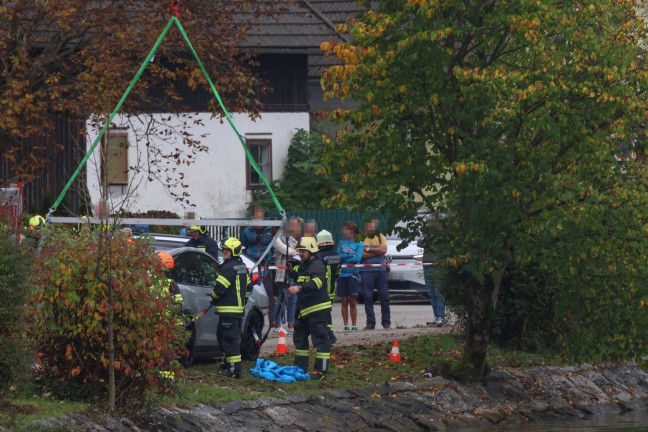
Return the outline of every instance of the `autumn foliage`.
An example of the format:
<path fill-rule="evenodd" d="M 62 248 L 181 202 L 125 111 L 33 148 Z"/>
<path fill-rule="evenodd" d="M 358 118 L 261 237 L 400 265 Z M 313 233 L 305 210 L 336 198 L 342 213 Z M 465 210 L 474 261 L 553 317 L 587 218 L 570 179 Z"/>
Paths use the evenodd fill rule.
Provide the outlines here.
<path fill-rule="evenodd" d="M 341 126 L 333 136 L 324 137 L 323 163 L 347 171 L 340 186 L 330 199 L 332 204 L 389 212 L 391 221 L 412 220 L 400 235 L 413 238 L 420 228 L 426 235 L 425 246 L 440 254 L 439 265 L 461 285 L 466 315 L 464 355 L 457 370 L 460 378 L 473 381 L 488 377 L 487 347 L 500 293 L 511 271 L 531 268 L 558 293 L 550 298 L 555 320 L 564 354 L 577 361 L 628 358 L 644 355 L 648 347 L 642 310 L 648 295 L 645 227 L 648 220 L 647 165 L 628 155 L 619 158 L 614 152 L 622 145 L 637 154 L 646 153 L 648 66 L 645 60 L 645 12 L 629 1 L 546 2 L 530 0 L 506 2 L 412 0 L 364 2 L 370 9 L 342 29 L 353 37 L 349 42 L 327 42 L 320 47 L 340 63 L 323 72 L 324 97 L 357 102 L 329 114 Z M 434 232 L 416 213 L 423 208 L 445 214 L 442 231 Z"/>
<path fill-rule="evenodd" d="M 181 367 L 175 359 L 184 353 L 184 337 L 182 327 L 177 326 L 173 310 L 173 299 L 168 292 L 168 282 L 160 269 L 156 257 L 143 240 L 131 240 L 116 234 L 107 244 L 102 233 L 81 232 L 78 236 L 72 233 L 49 228 L 45 236 L 45 246 L 40 257 L 41 271 L 36 275 L 37 292 L 28 307 L 29 329 L 40 359 L 40 370 L 54 391 L 67 396 L 73 395 L 87 400 L 106 401 L 109 361 L 107 324 L 110 306 L 107 281 L 112 285 L 114 296 L 113 306 L 114 362 L 117 405 L 140 404 L 144 394 L 152 390 L 169 391 L 169 380 L 161 376 L 160 371 L 172 371 L 178 376 Z"/>
<path fill-rule="evenodd" d="M 45 166 L 58 145 L 70 144 L 56 141 L 52 133 L 55 116 L 65 116 L 85 120 L 90 114 L 110 112 L 123 93 L 170 17 L 169 1 L 148 0 L 95 2 L 86 0 L 44 1 L 26 0 L 0 3 L 0 59 L 0 126 L 0 157 L 11 163 L 11 175 L 27 177 Z M 271 14 L 276 7 L 276 1 L 252 2 L 201 0 L 182 2 L 182 23 L 211 76 L 218 78 L 216 84 L 224 96 L 228 108 L 234 111 L 257 112 L 259 101 L 255 94 L 265 88 L 251 74 L 252 58 L 240 49 L 251 21 L 260 15 Z M 153 112 L 181 110 L 183 100 L 180 89 L 209 92 L 203 75 L 177 31 L 171 31 L 124 105 L 125 112 Z M 212 101 L 209 108 L 214 112 L 221 111 Z M 27 153 L 22 146 L 29 142 L 31 150 Z"/>

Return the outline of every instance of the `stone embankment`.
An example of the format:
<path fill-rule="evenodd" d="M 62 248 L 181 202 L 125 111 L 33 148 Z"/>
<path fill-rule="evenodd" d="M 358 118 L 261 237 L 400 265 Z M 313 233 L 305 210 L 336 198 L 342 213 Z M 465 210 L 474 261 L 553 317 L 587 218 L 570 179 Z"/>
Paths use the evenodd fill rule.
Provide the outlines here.
<path fill-rule="evenodd" d="M 188 409 L 178 408 L 157 409 L 143 416 L 136 422 L 126 419 L 105 418 L 95 422 L 79 414 L 62 419 L 36 422 L 41 426 L 64 430 L 103 432 L 172 431 L 190 432 L 197 431 L 332 431 L 380 430 L 393 431 L 426 431 L 459 429 L 512 422 L 524 422 L 544 419 L 579 417 L 643 409 L 648 407 L 648 374 L 632 363 L 609 367 L 585 365 L 567 368 L 545 367 L 522 370 L 506 370 L 494 371 L 488 385 L 463 385 L 438 377 L 414 384 L 397 382 L 374 387 L 335 392 L 325 392 L 317 396 L 289 395 L 283 398 L 262 398 L 257 400 L 233 402 L 219 408 L 203 405 Z"/>

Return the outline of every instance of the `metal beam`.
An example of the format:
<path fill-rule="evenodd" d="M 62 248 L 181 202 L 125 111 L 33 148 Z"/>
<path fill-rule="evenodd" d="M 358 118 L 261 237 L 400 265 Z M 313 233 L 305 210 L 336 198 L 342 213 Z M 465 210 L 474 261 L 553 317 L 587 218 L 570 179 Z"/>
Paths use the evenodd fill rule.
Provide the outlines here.
<path fill-rule="evenodd" d="M 211 226 L 281 226 L 282 221 L 276 220 L 253 220 L 231 219 L 178 219 L 156 218 L 107 218 L 105 222 L 112 225 L 149 225 L 172 226 L 184 226 L 188 227 L 194 225 Z M 102 221 L 97 218 L 65 217 L 51 216 L 47 219 L 51 223 L 76 224 L 83 223 L 100 224 Z"/>

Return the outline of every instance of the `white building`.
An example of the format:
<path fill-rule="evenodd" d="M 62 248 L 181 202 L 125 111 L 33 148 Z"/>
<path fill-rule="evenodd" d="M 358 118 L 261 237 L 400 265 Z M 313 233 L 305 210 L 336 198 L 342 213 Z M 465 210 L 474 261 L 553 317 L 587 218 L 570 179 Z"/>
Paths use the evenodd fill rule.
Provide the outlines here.
<path fill-rule="evenodd" d="M 99 202 L 104 182 L 99 180 L 104 174 L 107 180 L 107 194 L 112 211 L 122 208 L 131 212 L 145 212 L 151 210 L 167 210 L 183 216 L 188 212 L 195 212 L 197 216 L 213 218 L 229 218 L 244 217 L 253 190 L 264 187 L 257 173 L 250 167 L 243 146 L 228 121 L 213 117 L 208 113 L 178 115 L 160 114 L 131 116 L 119 115 L 113 119 L 113 125 L 106 134 L 103 145 L 99 144 L 87 162 L 88 189 L 93 203 Z M 254 122 L 246 114 L 233 114 L 232 119 L 238 131 L 242 135 L 268 181 L 280 178 L 286 163 L 287 153 L 293 135 L 299 129 L 309 130 L 309 112 L 265 112 Z M 89 120 L 86 125 L 88 133 L 88 149 L 92 145 L 102 127 Z M 102 165 L 102 153 L 105 157 Z"/>
<path fill-rule="evenodd" d="M 107 194 L 112 212 L 122 208 L 130 212 L 145 212 L 151 210 L 169 210 L 183 217 L 188 211 L 205 218 L 225 218 L 244 217 L 254 189 L 264 188 L 257 174 L 251 170 L 239 139 L 225 119 L 213 118 L 205 110 L 204 96 L 198 104 L 189 105 L 195 113 L 176 116 L 167 113 L 133 116 L 117 115 L 103 143 L 94 152 L 87 165 L 87 184 L 92 204 L 102 197 L 102 177 L 107 180 Z M 260 16 L 250 30 L 244 48 L 257 54 L 259 65 L 256 70 L 273 91 L 262 100 L 265 107 L 257 121 L 251 121 L 246 114 L 232 114 L 233 121 L 269 181 L 279 179 L 283 173 L 292 136 L 299 129 L 309 130 L 309 113 L 324 108 L 319 87 L 319 75 L 324 64 L 331 63 L 323 60 L 319 47 L 322 42 L 337 38 L 334 25 L 354 15 L 359 9 L 353 1 L 336 2 L 317 0 L 309 2 L 285 2 L 280 13 L 274 17 Z M 102 126 L 89 119 L 86 123 L 88 149 L 92 145 Z"/>

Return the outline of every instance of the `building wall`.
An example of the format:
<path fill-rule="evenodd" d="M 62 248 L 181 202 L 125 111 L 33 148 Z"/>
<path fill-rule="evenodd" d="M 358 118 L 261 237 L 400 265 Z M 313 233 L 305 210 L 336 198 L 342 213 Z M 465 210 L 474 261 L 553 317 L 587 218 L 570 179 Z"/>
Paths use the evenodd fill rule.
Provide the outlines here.
<path fill-rule="evenodd" d="M 183 217 L 186 212 L 196 212 L 197 216 L 209 218 L 229 218 L 246 217 L 247 204 L 252 195 L 246 188 L 246 158 L 244 150 L 228 122 L 224 119 L 212 118 L 210 113 L 176 115 L 168 114 L 141 115 L 135 116 L 119 115 L 114 118 L 112 131 L 128 134 L 128 185 L 114 185 L 109 187 L 109 201 L 112 212 L 122 208 L 127 211 L 142 212 L 153 210 L 169 210 Z M 299 129 L 309 130 L 309 116 L 307 112 L 297 113 L 274 113 L 262 113 L 261 117 L 254 122 L 245 114 L 232 114 L 233 121 L 241 135 L 247 138 L 261 139 L 272 139 L 272 176 L 275 180 L 281 177 L 286 163 L 288 149 L 294 133 Z M 100 176 L 100 144 L 88 160 L 87 173 L 88 188 L 93 204 L 101 199 Z M 87 123 L 89 149 L 99 133 L 101 125 L 95 125 L 90 118 Z M 186 141 L 198 141 L 193 150 L 187 145 Z M 195 147 L 204 147 L 205 151 L 199 151 Z"/>

